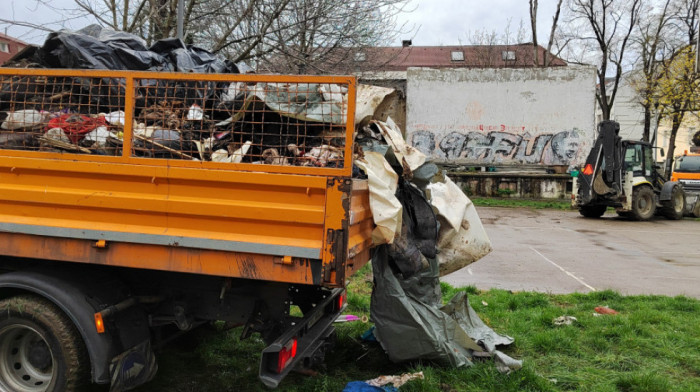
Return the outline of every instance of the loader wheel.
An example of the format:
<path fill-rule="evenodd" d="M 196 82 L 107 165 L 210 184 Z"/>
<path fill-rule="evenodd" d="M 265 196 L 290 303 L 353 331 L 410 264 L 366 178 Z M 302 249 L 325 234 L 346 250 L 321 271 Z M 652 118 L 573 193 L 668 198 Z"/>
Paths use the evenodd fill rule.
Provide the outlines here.
<path fill-rule="evenodd" d="M 685 196 L 683 190 L 678 186 L 674 186 L 672 190 L 671 196 L 670 200 L 662 202 L 662 208 L 661 213 L 668 219 L 675 220 L 679 220 L 683 218 L 685 207 Z"/>
<path fill-rule="evenodd" d="M 631 214 L 631 218 L 635 220 L 642 221 L 648 220 L 654 215 L 656 208 L 656 204 L 655 195 L 652 189 L 647 186 L 641 186 L 634 189 L 633 193 Z"/>
<path fill-rule="evenodd" d="M 592 206 L 583 206 L 579 207 L 579 211 L 582 216 L 589 218 L 600 218 L 605 212 L 608 206 L 602 205 L 596 205 Z"/>
<path fill-rule="evenodd" d="M 75 391 L 78 385 L 88 380 L 88 360 L 83 342 L 71 321 L 52 303 L 45 299 L 29 295 L 22 295 L 0 301 L 0 390 L 18 392 L 68 392 Z"/>

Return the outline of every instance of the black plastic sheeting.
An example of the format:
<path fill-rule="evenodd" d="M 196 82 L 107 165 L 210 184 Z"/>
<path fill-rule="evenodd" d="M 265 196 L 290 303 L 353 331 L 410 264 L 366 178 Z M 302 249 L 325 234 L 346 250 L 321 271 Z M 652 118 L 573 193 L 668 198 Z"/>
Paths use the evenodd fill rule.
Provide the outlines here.
<path fill-rule="evenodd" d="M 98 26 L 90 26 L 77 32 L 62 31 L 49 34 L 44 44 L 35 50 L 30 50 L 12 59 L 14 64 L 23 60 L 36 67 L 66 69 L 121 70 L 196 73 L 239 73 L 237 66 L 229 60 L 199 47 L 184 44 L 180 39 L 170 38 L 161 40 L 148 47 L 143 39 L 129 33 L 103 29 Z M 228 83 L 177 81 L 150 79 L 140 79 L 137 88 L 142 87 L 137 95 L 137 107 L 147 107 L 163 99 L 184 101 L 188 105 L 197 104 L 202 107 L 215 106 L 228 88 Z M 124 81 L 119 79 L 48 78 L 44 90 L 65 91 L 65 85 L 71 86 L 75 98 L 90 102 L 74 102 L 97 112 L 109 112 L 122 109 L 124 105 Z M 6 85 L 0 93 L 0 101 L 7 101 L 10 96 L 16 101 L 26 99 L 24 92 L 18 90 L 28 86 L 20 80 Z"/>
<path fill-rule="evenodd" d="M 49 34 L 43 46 L 36 51 L 33 60 L 40 65 L 50 68 L 128 70 L 178 72 L 213 73 L 238 73 L 238 68 L 230 61 L 199 47 L 184 44 L 180 39 L 170 38 L 157 41 L 148 49 L 144 40 L 132 34 L 104 29 L 98 32 L 94 28 L 77 32 L 58 32 Z"/>

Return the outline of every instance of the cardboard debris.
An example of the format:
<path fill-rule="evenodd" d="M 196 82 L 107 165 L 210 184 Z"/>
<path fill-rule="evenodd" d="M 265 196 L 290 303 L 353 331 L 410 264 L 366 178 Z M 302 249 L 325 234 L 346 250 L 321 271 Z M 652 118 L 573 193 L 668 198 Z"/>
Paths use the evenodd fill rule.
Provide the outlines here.
<path fill-rule="evenodd" d="M 424 379 L 424 375 L 422 371 L 414 373 L 406 373 L 399 375 L 384 375 L 370 380 L 364 381 L 368 384 L 375 387 L 380 387 L 385 385 L 392 384 L 394 387 L 399 388 L 408 382 L 415 379 Z"/>

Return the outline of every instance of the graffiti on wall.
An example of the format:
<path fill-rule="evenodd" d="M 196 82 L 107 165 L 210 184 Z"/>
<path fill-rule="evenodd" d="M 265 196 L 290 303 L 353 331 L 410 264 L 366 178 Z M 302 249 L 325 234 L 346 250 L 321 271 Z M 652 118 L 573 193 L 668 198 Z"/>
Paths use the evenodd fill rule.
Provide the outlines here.
<path fill-rule="evenodd" d="M 524 131 L 524 127 L 488 126 L 477 126 L 479 130 L 468 132 L 437 132 L 426 130 L 414 131 L 410 136 L 410 143 L 422 152 L 438 161 L 475 164 L 532 164 L 555 165 L 569 165 L 578 162 L 584 158 L 580 156 L 590 145 L 590 141 L 585 137 L 585 133 L 576 129 L 552 133 L 538 133 L 534 135 Z M 519 127 L 522 131 L 516 132 Z"/>

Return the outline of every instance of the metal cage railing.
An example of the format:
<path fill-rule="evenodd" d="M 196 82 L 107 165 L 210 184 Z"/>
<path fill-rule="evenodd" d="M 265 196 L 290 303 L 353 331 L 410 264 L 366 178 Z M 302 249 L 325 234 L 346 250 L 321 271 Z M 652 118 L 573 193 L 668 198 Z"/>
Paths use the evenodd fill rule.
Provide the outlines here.
<path fill-rule="evenodd" d="M 167 73 L 115 71 L 24 69 L 0 68 L 0 147 L 4 154 L 27 157 L 42 156 L 56 158 L 141 164 L 321 175 L 350 175 L 352 163 L 352 140 L 354 128 L 355 79 L 351 77 Z"/>

